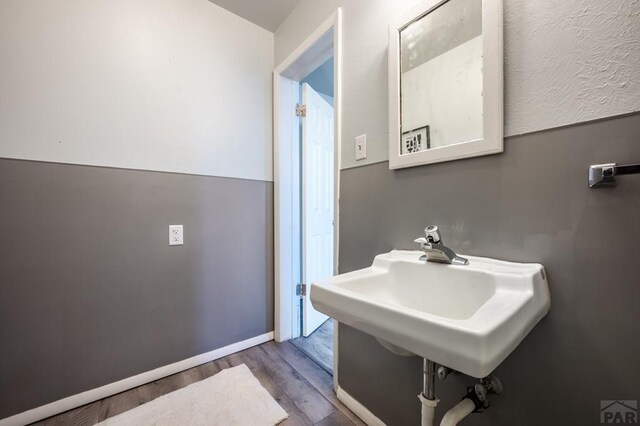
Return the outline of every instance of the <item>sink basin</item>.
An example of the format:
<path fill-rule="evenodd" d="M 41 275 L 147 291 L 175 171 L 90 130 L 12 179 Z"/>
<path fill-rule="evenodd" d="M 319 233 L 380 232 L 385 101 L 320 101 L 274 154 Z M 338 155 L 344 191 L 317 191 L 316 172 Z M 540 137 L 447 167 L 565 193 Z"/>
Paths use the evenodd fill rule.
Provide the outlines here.
<path fill-rule="evenodd" d="M 394 251 L 376 256 L 371 267 L 311 283 L 310 296 L 314 308 L 345 324 L 372 335 L 392 347 L 396 347 L 474 377 L 481 378 L 490 374 L 515 348 L 550 309 L 550 295 L 543 265 L 514 263 L 479 257 L 465 256 L 471 262 L 465 266 L 439 264 L 419 260 L 423 251 Z"/>

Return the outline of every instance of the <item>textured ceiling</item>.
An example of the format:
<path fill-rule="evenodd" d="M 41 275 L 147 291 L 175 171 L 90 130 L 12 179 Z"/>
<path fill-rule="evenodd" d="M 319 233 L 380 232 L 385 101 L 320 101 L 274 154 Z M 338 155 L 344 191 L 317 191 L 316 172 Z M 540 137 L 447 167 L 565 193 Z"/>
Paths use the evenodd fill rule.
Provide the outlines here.
<path fill-rule="evenodd" d="M 301 0 L 208 0 L 237 15 L 254 23 L 272 32 L 274 32 L 297 5 Z"/>

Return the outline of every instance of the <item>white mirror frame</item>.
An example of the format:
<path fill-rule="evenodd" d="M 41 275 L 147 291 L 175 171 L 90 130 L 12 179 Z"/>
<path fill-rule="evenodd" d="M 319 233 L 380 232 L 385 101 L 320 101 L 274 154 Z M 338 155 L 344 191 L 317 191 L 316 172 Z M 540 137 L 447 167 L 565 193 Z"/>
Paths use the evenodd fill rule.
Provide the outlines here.
<path fill-rule="evenodd" d="M 503 152 L 503 4 L 502 0 L 482 0 L 483 72 L 483 138 L 465 142 L 430 149 L 407 155 L 400 155 L 401 140 L 400 69 L 400 31 L 411 23 L 450 0 L 424 0 L 417 6 L 393 21 L 389 27 L 389 169 L 395 169 L 448 161 Z"/>

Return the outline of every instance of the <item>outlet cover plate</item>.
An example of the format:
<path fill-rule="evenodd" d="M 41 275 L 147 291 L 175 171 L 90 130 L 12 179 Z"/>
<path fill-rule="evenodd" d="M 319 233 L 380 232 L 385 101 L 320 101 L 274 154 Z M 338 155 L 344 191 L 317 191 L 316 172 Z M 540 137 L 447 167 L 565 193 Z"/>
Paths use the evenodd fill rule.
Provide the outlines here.
<path fill-rule="evenodd" d="M 184 244 L 183 237 L 183 225 L 169 225 L 169 245 L 172 246 L 178 245 L 182 245 Z"/>
<path fill-rule="evenodd" d="M 362 160 L 367 158 L 367 139 L 366 141 L 367 135 L 365 134 L 358 136 L 355 139 L 355 159 L 358 160 Z"/>

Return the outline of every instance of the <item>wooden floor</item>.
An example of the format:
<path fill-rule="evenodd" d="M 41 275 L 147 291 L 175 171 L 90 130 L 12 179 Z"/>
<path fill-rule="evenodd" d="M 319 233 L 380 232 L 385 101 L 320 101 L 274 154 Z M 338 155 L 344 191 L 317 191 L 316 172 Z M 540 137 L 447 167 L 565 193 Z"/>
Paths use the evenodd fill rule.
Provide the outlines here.
<path fill-rule="evenodd" d="M 291 343 L 316 362 L 332 375 L 333 369 L 333 320 L 329 319 L 308 337 L 301 337 L 291 340 Z"/>
<path fill-rule="evenodd" d="M 285 426 L 310 425 L 365 425 L 354 414 L 338 401 L 333 392 L 331 375 L 289 342 L 277 343 L 272 341 L 165 378 L 89 404 L 37 423 L 39 425 L 91 425 L 150 401 L 160 396 L 211 376 L 224 369 L 244 363 L 249 367 L 254 375 L 276 400 L 289 414 L 289 418 L 280 424 Z"/>

